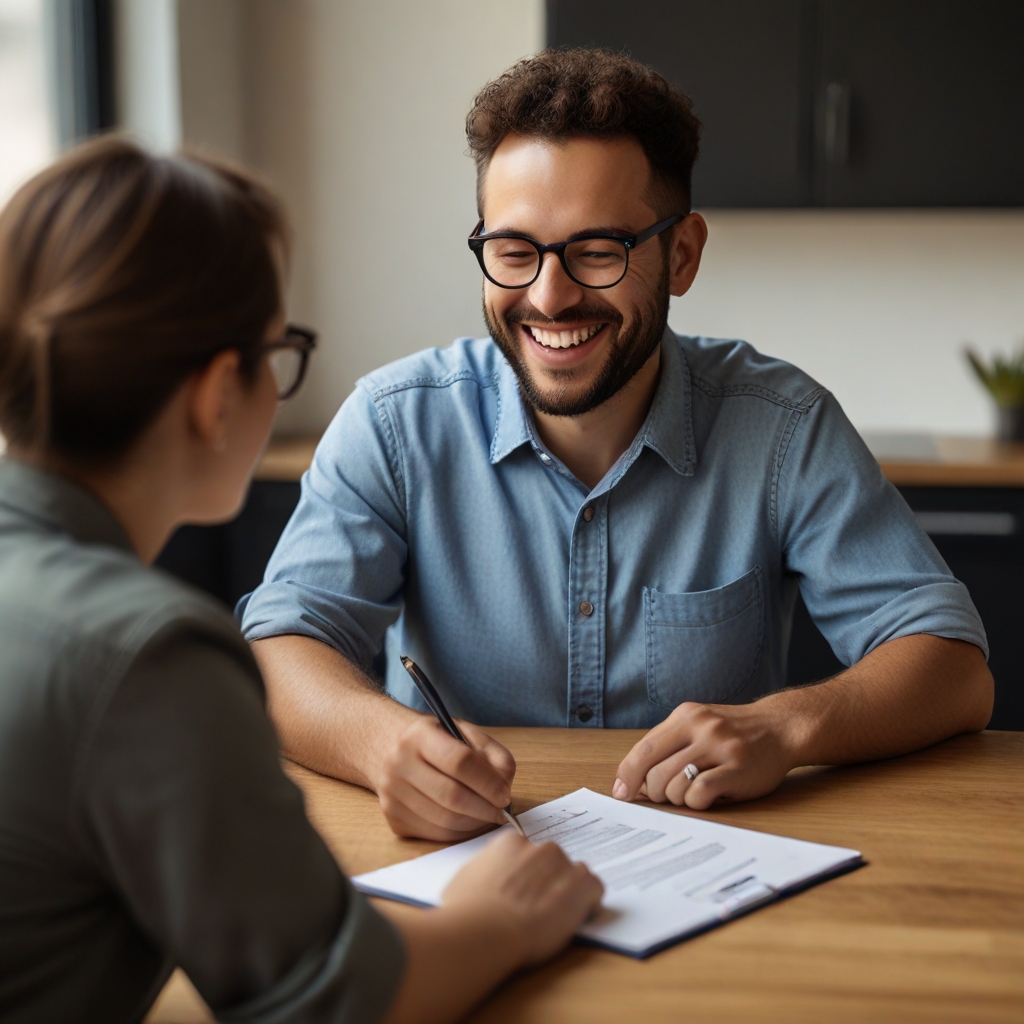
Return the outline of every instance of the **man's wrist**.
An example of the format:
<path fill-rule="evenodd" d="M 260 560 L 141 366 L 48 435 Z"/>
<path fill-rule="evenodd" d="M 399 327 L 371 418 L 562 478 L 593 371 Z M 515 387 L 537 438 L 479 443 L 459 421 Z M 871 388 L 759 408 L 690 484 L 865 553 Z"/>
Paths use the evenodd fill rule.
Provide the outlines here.
<path fill-rule="evenodd" d="M 786 690 L 764 698 L 775 705 L 772 710 L 777 719 L 777 726 L 787 764 L 787 770 L 808 765 L 828 763 L 823 751 L 823 739 L 834 726 L 832 717 L 835 701 L 835 693 L 828 680 L 812 685 Z"/>
<path fill-rule="evenodd" d="M 382 693 L 374 692 L 363 723 L 364 734 L 362 763 L 357 767 L 363 776 L 359 783 L 378 794 L 386 776 L 388 760 L 393 754 L 403 732 L 408 726 L 421 717 L 419 713 Z"/>

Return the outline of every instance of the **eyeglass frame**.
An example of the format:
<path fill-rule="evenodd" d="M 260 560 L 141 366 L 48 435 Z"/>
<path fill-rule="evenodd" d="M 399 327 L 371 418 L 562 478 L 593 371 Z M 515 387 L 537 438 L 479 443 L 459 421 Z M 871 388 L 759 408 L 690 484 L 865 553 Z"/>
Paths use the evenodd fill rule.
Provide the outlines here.
<path fill-rule="evenodd" d="M 634 235 L 617 235 L 599 232 L 585 233 L 563 242 L 544 244 L 522 233 L 508 232 L 480 235 L 484 222 L 482 217 L 467 240 L 469 247 L 475 254 L 483 274 L 495 286 L 509 290 L 516 290 L 530 287 L 538 279 L 543 268 L 543 258 L 549 252 L 555 252 L 563 269 L 569 279 L 582 287 L 598 290 L 614 287 L 622 281 L 628 272 L 630 251 L 684 219 L 684 215 L 675 214 Z M 614 241 L 623 244 L 626 254 L 625 265 L 619 278 L 610 284 L 591 285 L 578 280 L 569 269 L 565 256 L 565 250 L 570 244 L 595 239 Z M 531 244 L 538 252 L 537 270 L 531 281 L 516 285 L 503 284 L 490 275 L 485 264 L 483 251 L 486 241 L 503 238 L 517 239 Z"/>
<path fill-rule="evenodd" d="M 270 352 L 285 349 L 294 349 L 299 352 L 301 359 L 298 373 L 295 381 L 284 393 L 278 392 L 278 402 L 284 402 L 294 396 L 302 385 L 307 372 L 310 353 L 316 348 L 318 335 L 316 331 L 298 324 L 287 323 L 280 339 L 273 342 L 264 343 L 259 349 L 261 356 Z"/>

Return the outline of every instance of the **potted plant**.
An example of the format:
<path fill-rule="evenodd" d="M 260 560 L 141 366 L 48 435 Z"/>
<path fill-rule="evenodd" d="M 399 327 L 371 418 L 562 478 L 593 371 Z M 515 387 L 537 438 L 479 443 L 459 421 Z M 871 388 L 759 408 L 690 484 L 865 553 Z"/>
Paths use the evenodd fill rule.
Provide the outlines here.
<path fill-rule="evenodd" d="M 979 380 L 994 398 L 997 408 L 997 436 L 1000 441 L 1024 442 L 1024 345 L 1016 356 L 1006 357 L 996 354 L 988 364 L 969 347 L 965 349 L 966 356 Z"/>

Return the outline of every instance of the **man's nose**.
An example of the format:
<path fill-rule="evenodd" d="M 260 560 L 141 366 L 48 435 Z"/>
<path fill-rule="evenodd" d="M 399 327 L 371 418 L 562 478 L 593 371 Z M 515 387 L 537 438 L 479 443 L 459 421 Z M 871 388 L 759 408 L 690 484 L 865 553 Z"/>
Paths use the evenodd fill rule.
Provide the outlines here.
<path fill-rule="evenodd" d="M 564 310 L 583 302 L 583 288 L 568 277 L 556 253 L 548 252 L 542 258 L 540 273 L 528 290 L 528 297 L 532 305 L 541 313 L 549 317 L 555 317 Z"/>

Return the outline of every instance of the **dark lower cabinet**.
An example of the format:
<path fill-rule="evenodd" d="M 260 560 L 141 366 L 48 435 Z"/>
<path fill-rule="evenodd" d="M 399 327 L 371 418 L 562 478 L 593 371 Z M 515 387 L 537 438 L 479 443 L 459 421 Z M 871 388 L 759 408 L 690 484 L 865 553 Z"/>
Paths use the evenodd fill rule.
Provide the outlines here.
<path fill-rule="evenodd" d="M 990 727 L 1024 731 L 1024 490 L 967 488 L 905 488 L 900 491 L 920 518 L 955 575 L 967 585 L 987 630 L 991 650 L 990 665 L 996 681 L 996 704 Z M 256 480 L 243 511 L 232 523 L 214 527 L 185 527 L 176 532 L 156 564 L 219 598 L 230 607 L 258 584 L 278 539 L 299 499 L 299 483 Z M 843 669 L 798 598 L 790 647 L 788 681 L 792 686 L 828 678 Z"/>
<path fill-rule="evenodd" d="M 271 481 L 254 481 L 244 508 L 236 519 L 224 525 L 208 527 L 186 526 L 176 532 L 157 560 L 157 565 L 218 598 L 232 608 L 243 595 L 250 592 L 261 582 L 266 565 L 282 532 L 299 500 L 300 486 L 297 482 Z"/>
<path fill-rule="evenodd" d="M 900 489 L 954 574 L 966 585 L 985 626 L 990 647 L 990 667 L 996 683 L 996 701 L 990 728 L 1024 730 L 1024 518 L 1024 490 L 1009 488 L 905 488 Z M 843 668 L 810 618 L 801 600 L 797 601 L 789 657 L 789 683 L 796 685 L 827 678 Z"/>

